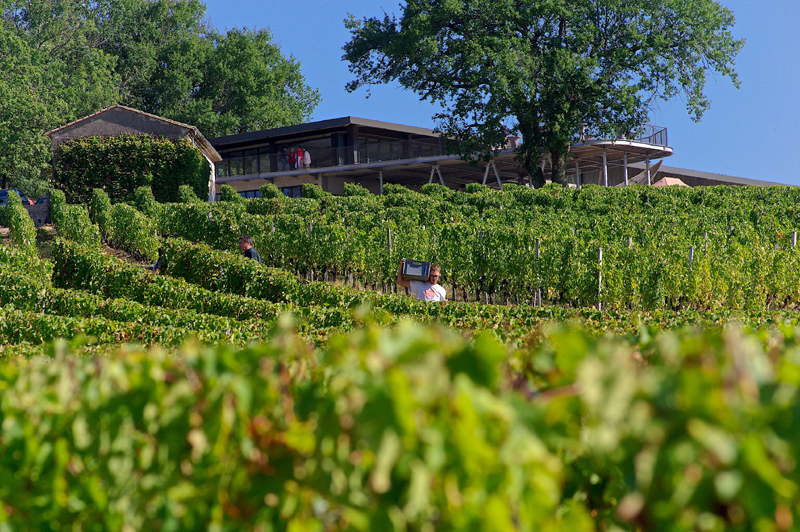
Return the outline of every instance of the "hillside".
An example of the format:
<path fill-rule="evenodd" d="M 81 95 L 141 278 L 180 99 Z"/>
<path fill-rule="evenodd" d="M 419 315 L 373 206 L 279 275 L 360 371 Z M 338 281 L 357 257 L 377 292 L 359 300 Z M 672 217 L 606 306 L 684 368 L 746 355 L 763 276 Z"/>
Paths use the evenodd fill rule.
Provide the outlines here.
<path fill-rule="evenodd" d="M 472 186 L 463 194 L 428 185 L 422 195 L 390 186 L 381 198 L 349 185 L 343 198 L 307 186 L 304 199 L 285 198 L 266 185 L 259 199 L 161 204 L 141 188 L 133 205 L 113 204 L 97 189 L 87 210 L 52 193 L 54 230 L 36 231 L 15 205 L 0 211 L 0 223 L 10 229 L 0 252 L 0 419 L 0 468 L 15 474 L 0 476 L 0 519 L 14 530 L 59 528 L 269 530 L 792 530 L 797 522 L 800 364 L 797 338 L 800 265 L 796 257 L 796 192 L 790 189 L 628 190 L 506 187 L 502 192 Z M 430 304 L 397 292 L 392 284 L 401 257 L 440 262 L 450 302 Z M 239 234 L 252 234 L 265 265 L 243 258 L 236 247 Z M 166 261 L 162 275 L 147 270 L 161 247 Z"/>

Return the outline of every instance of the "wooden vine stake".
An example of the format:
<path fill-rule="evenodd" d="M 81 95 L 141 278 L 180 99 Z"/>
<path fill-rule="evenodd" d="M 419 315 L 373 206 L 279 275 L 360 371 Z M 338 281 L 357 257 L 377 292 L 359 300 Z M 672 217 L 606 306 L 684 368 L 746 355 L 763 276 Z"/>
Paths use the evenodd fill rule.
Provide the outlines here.
<path fill-rule="evenodd" d="M 387 249 L 389 256 L 391 256 L 392 250 L 392 242 L 391 231 L 390 227 L 387 227 Z"/>
<path fill-rule="evenodd" d="M 602 302 L 601 298 L 602 292 L 602 271 L 603 255 L 602 248 L 599 248 L 598 255 L 598 302 L 597 307 L 598 311 L 602 311 Z"/>
<path fill-rule="evenodd" d="M 537 276 L 537 286 L 535 302 L 536 306 L 540 307 L 542 306 L 541 295 L 541 279 Z M 535 241 L 535 257 L 537 261 L 537 265 L 538 267 L 538 262 L 540 258 L 540 239 L 537 238 Z"/>
<path fill-rule="evenodd" d="M 797 239 L 797 232 L 795 231 L 793 232 L 792 241 L 792 245 L 793 249 L 796 245 Z"/>

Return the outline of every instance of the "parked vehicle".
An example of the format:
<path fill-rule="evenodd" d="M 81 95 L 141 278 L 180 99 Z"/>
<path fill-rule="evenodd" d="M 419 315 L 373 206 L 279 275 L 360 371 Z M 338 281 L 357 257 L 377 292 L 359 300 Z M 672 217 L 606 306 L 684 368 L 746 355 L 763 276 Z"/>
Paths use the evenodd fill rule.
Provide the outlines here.
<path fill-rule="evenodd" d="M 49 202 L 50 199 L 49 196 L 45 196 L 38 199 L 34 204 L 37 205 Z"/>
<path fill-rule="evenodd" d="M 9 190 L 13 190 L 17 192 L 21 199 L 24 204 L 30 204 L 30 203 L 26 196 L 18 189 L 14 188 L 15 189 L 0 189 L 0 206 L 6 206 L 8 201 L 8 196 Z"/>

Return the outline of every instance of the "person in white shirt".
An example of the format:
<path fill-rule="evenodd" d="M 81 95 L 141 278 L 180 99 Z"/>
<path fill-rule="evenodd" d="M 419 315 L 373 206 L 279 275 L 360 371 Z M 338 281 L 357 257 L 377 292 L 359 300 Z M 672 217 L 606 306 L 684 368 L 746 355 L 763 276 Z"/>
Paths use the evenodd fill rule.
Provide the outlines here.
<path fill-rule="evenodd" d="M 446 301 L 446 290 L 438 283 L 441 273 L 441 269 L 439 265 L 435 264 L 431 265 L 430 273 L 428 281 L 407 281 L 402 278 L 403 265 L 407 259 L 403 258 L 399 268 L 396 283 L 399 286 L 407 288 L 420 300 L 431 301 Z"/>

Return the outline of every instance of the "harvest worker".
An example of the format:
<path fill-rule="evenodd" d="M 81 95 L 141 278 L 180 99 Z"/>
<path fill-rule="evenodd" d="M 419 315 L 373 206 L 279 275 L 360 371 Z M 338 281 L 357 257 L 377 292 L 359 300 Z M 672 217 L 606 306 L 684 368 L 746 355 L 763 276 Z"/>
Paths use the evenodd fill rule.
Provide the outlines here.
<path fill-rule="evenodd" d="M 164 248 L 160 247 L 158 250 L 158 257 L 153 267 L 153 271 L 157 274 L 161 273 L 164 267 Z"/>
<path fill-rule="evenodd" d="M 253 247 L 253 241 L 251 236 L 247 235 L 242 235 L 239 239 L 239 247 L 245 257 L 255 260 L 259 263 L 263 263 L 258 253 Z"/>
<path fill-rule="evenodd" d="M 427 301 L 446 301 L 446 291 L 438 282 L 441 270 L 440 266 L 436 264 L 431 265 L 429 277 L 428 281 L 407 281 L 402 278 L 402 272 L 406 260 L 404 257 L 401 261 L 397 276 L 396 285 L 407 288 L 419 299 Z"/>

